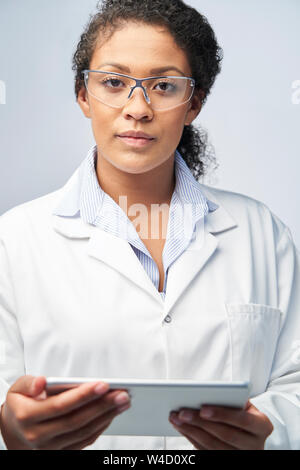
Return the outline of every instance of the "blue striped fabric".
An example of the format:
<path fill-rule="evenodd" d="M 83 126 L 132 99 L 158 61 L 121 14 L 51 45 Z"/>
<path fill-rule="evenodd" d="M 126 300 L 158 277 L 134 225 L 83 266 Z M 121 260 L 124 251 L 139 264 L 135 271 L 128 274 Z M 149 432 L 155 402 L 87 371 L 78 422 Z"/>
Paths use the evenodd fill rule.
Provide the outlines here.
<path fill-rule="evenodd" d="M 127 240 L 156 288 L 159 286 L 159 269 L 138 234 L 133 224 L 117 203 L 106 193 L 102 189 L 99 184 L 95 169 L 97 156 L 97 146 L 95 145 L 88 154 L 84 171 L 82 189 L 80 199 L 80 213 L 84 221 L 99 227 L 108 232 Z M 176 183 L 170 206 L 169 222 L 165 246 L 163 252 L 163 262 L 165 278 L 163 290 L 160 297 L 165 298 L 168 269 L 173 262 L 186 250 L 192 238 L 196 222 L 210 211 L 215 210 L 218 206 L 207 199 L 202 192 L 200 186 L 190 171 L 180 153 L 176 150 L 175 159 L 175 165 Z"/>
<path fill-rule="evenodd" d="M 107 193 L 103 191 L 99 184 L 96 172 L 97 150 L 97 144 L 91 148 L 82 165 L 82 183 L 80 197 L 80 215 L 85 222 L 96 226 L 108 232 L 129 242 L 132 248 L 157 290 L 159 286 L 159 269 L 137 232 L 133 224 L 124 211 Z M 180 153 L 176 150 L 175 157 L 175 168 L 176 182 L 170 205 L 169 218 L 166 240 L 163 252 L 163 262 L 165 279 L 163 290 L 160 294 L 164 301 L 166 291 L 168 269 L 171 265 L 188 247 L 194 234 L 196 222 L 210 211 L 216 210 L 219 206 L 207 199 L 203 193 L 199 184 L 188 167 Z M 64 215 L 64 210 L 60 206 L 60 212 L 56 212 L 57 215 Z"/>

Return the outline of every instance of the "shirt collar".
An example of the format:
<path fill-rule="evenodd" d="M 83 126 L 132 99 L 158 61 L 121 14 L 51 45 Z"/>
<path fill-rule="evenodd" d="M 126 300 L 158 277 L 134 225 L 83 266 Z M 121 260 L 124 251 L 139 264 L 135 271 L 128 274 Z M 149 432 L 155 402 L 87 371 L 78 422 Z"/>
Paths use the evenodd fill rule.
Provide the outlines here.
<path fill-rule="evenodd" d="M 75 186 L 76 190 L 67 193 L 56 208 L 53 214 L 61 216 L 65 216 L 72 217 L 80 215 L 85 222 L 93 224 L 105 205 L 105 201 L 111 204 L 117 205 L 113 199 L 106 193 L 102 189 L 98 181 L 95 165 L 97 154 L 97 145 L 95 144 L 89 151 L 87 156 L 78 169 L 77 175 L 79 179 L 79 184 Z M 191 204 L 200 210 L 197 219 L 201 213 L 214 212 L 219 206 L 215 203 L 207 199 L 202 190 L 200 185 L 194 177 L 180 153 L 176 149 L 175 156 L 175 166 L 176 182 L 172 201 L 176 198 L 183 204 Z"/>

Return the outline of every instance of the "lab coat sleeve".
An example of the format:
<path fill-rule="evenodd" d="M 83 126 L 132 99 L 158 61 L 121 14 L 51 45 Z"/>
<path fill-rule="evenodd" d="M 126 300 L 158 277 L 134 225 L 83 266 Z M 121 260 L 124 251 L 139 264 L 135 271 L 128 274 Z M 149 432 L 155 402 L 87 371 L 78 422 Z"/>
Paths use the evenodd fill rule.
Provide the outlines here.
<path fill-rule="evenodd" d="M 294 243 L 289 229 L 276 218 L 279 235 L 276 245 L 276 259 L 278 290 L 278 307 L 283 315 L 277 345 L 267 389 L 264 393 L 250 399 L 250 402 L 269 418 L 274 428 L 265 443 L 265 450 L 281 449 L 290 450 L 300 449 L 300 259 L 299 252 Z"/>
<path fill-rule="evenodd" d="M 23 344 L 18 325 L 16 315 L 16 311 L 14 295 L 8 258 L 4 242 L 1 238 L 0 232 L 0 408 L 5 401 L 7 392 L 11 385 L 21 376 L 25 375 L 23 348 Z M 7 449 L 0 431 L 0 450 L 5 450 Z"/>

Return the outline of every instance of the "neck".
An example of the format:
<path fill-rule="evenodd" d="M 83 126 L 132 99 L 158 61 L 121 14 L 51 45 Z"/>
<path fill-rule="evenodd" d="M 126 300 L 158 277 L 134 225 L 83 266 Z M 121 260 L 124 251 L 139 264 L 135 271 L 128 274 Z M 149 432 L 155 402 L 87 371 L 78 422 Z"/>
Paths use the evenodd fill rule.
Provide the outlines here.
<path fill-rule="evenodd" d="M 145 173 L 139 174 L 133 174 L 124 172 L 111 164 L 105 159 L 98 154 L 97 161 L 96 170 L 98 181 L 102 189 L 120 206 L 120 197 L 126 197 L 126 203 L 128 211 L 133 204 L 141 204 L 150 209 L 152 204 L 166 204 L 170 205 L 176 182 L 174 162 L 174 156 L 170 158 L 161 165 Z"/>

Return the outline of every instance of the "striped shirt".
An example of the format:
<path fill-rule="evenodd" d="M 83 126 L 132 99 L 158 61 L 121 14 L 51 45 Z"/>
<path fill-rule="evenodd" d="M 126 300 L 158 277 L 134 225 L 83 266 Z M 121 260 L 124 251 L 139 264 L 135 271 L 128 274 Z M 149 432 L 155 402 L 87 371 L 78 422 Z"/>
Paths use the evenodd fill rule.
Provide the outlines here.
<path fill-rule="evenodd" d="M 129 243 L 155 287 L 159 290 L 159 271 L 157 265 L 137 232 L 133 224 L 122 207 L 115 202 L 101 187 L 98 180 L 96 171 L 97 155 L 97 145 L 93 145 L 86 158 L 82 163 L 82 180 L 81 191 L 79 199 L 80 215 L 84 221 L 125 240 Z M 188 247 L 193 238 L 198 220 L 205 217 L 208 212 L 216 210 L 219 206 L 207 199 L 204 195 L 199 184 L 194 177 L 180 153 L 176 150 L 175 157 L 175 172 L 176 182 L 170 205 L 168 225 L 165 244 L 162 255 L 164 271 L 164 281 L 163 292 L 159 293 L 163 301 L 165 299 L 168 271 L 171 265 Z M 64 210 L 60 206 L 60 211 L 55 214 L 64 216 Z"/>

